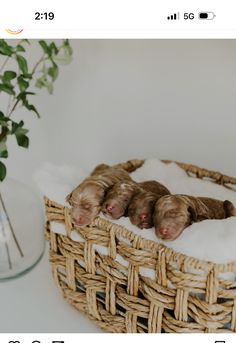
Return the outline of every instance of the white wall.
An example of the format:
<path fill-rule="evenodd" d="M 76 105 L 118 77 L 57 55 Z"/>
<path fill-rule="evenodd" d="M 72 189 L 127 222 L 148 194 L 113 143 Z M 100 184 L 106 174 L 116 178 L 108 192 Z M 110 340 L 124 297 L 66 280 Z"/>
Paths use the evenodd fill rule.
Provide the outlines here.
<path fill-rule="evenodd" d="M 55 86 L 54 96 L 49 96 L 44 90 L 34 100 L 42 116 L 40 120 L 36 119 L 32 113 L 24 114 L 29 128 L 30 126 L 31 145 L 28 151 L 16 148 L 15 144 L 11 144 L 11 155 L 8 162 L 9 174 L 28 182 L 34 170 L 47 160 L 60 164 L 82 165 L 90 167 L 102 161 L 115 162 L 137 157 L 141 158 L 157 156 L 161 158 L 172 159 L 195 164 L 224 172 L 236 176 L 235 148 L 236 144 L 236 115 L 235 111 L 236 93 L 236 42 L 232 40 L 76 40 L 72 41 L 74 51 L 73 63 L 61 68 L 59 78 Z M 31 56 L 32 64 L 38 57 L 38 48 L 33 44 Z"/>

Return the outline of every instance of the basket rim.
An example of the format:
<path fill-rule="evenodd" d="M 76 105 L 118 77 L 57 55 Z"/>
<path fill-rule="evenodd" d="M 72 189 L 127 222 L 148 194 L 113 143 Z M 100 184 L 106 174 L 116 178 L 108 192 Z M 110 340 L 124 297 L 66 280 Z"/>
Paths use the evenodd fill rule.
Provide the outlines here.
<path fill-rule="evenodd" d="M 196 269 L 210 270 L 214 269 L 214 271 L 222 273 L 227 272 L 236 272 L 236 261 L 225 263 L 217 263 L 196 258 L 177 251 L 162 244 L 148 239 L 138 235 L 139 234 L 134 233 L 122 225 L 114 223 L 98 215 L 88 227 L 92 228 L 97 226 L 105 228 L 105 230 L 109 231 L 113 230 L 115 234 L 122 236 L 123 238 L 135 241 L 135 245 L 140 249 L 148 249 L 155 250 L 160 253 L 165 253 L 169 261 L 177 262 Z M 185 170 L 188 176 L 192 177 L 188 172 L 195 174 L 198 178 L 208 177 L 213 178 L 214 182 L 218 183 L 225 188 L 225 183 L 236 184 L 236 178 L 231 177 L 226 175 L 193 165 L 183 163 L 169 160 L 160 160 L 165 163 L 175 163 Z M 58 210 L 69 213 L 70 208 L 49 199 L 48 197 L 44 196 L 45 207 L 53 207 Z M 135 159 L 119 164 L 121 166 L 133 162 L 137 169 L 142 166 L 145 160 L 139 160 Z M 57 234 L 64 237 L 71 238 L 63 234 Z M 230 188 L 231 192 L 236 190 Z M 77 227 L 73 225 L 74 231 Z M 204 176 L 200 176 L 202 171 Z M 218 177 L 220 174 L 220 183 Z"/>

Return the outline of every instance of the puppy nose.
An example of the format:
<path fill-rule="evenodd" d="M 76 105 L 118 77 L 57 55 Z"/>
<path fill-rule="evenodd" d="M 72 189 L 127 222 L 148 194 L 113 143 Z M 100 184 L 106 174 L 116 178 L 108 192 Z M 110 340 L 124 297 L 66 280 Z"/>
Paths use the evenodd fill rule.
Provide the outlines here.
<path fill-rule="evenodd" d="M 111 213 L 114 208 L 115 207 L 109 204 L 108 205 L 107 203 L 106 208 L 109 213 Z"/>
<path fill-rule="evenodd" d="M 81 225 L 82 218 L 79 216 L 73 216 L 72 218 L 73 222 L 79 225 L 80 223 Z"/>
<path fill-rule="evenodd" d="M 159 230 L 162 235 L 167 235 L 168 233 L 168 228 L 166 227 L 160 227 L 160 229 Z"/>
<path fill-rule="evenodd" d="M 142 220 L 146 220 L 147 218 L 147 214 L 143 213 L 141 214 L 140 215 L 140 219 Z"/>

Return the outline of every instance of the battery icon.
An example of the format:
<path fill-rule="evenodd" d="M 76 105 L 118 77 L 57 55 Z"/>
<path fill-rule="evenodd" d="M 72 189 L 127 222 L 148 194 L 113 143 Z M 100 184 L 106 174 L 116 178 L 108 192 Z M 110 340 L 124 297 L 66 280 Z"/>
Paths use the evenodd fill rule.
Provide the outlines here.
<path fill-rule="evenodd" d="M 214 19 L 216 15 L 215 16 L 214 12 L 200 12 L 198 16 L 200 18 L 198 19 L 205 20 L 212 20 Z"/>

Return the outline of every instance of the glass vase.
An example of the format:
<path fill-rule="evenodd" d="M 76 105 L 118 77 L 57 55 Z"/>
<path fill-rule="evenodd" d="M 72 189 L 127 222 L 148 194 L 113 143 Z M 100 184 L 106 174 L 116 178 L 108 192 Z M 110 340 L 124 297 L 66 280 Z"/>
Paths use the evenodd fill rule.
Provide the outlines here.
<path fill-rule="evenodd" d="M 40 259 L 43 254 L 45 245 L 44 234 L 44 217 L 42 205 L 40 198 L 32 191 L 30 187 L 18 181 L 8 178 L 0 184 L 0 280 L 16 277 L 30 270 Z"/>

